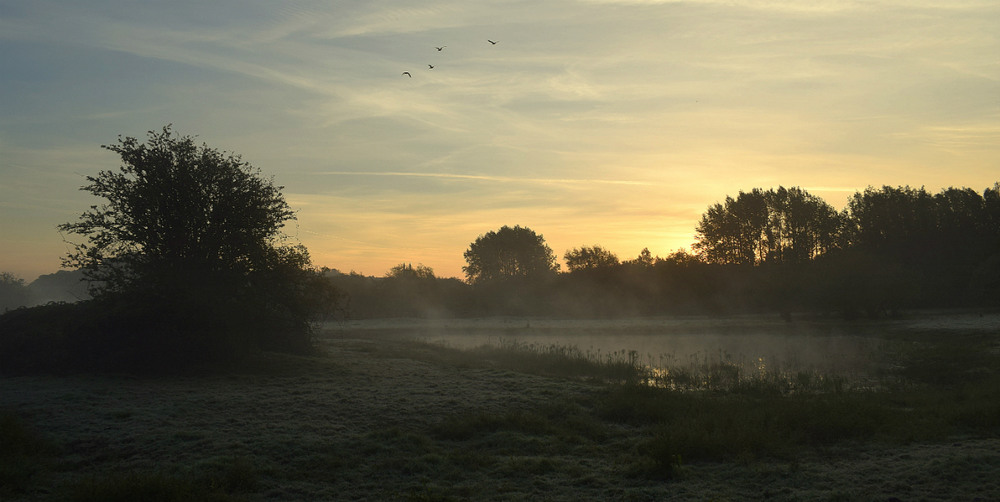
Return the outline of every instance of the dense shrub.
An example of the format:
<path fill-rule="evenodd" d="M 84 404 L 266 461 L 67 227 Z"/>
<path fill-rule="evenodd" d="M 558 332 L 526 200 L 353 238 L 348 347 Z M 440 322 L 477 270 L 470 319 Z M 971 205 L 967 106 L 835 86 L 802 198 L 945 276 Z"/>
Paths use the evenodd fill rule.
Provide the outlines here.
<path fill-rule="evenodd" d="M 271 310 L 255 309 L 253 305 L 242 306 L 224 302 L 208 303 L 182 298 L 174 298 L 169 301 L 151 298 L 114 296 L 74 303 L 54 303 L 42 306 L 14 310 L 0 316 L 0 374 L 54 373 L 58 374 L 99 371 L 142 373 L 157 373 L 183 371 L 196 365 L 235 361 L 245 355 L 260 350 L 280 350 L 288 352 L 306 352 L 312 349 L 310 325 Z"/>

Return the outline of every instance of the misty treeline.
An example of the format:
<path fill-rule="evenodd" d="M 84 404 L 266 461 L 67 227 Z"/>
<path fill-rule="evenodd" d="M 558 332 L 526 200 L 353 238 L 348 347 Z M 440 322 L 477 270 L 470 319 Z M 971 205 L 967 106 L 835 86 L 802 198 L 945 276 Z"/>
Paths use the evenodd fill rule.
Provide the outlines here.
<path fill-rule="evenodd" d="M 436 278 L 427 267 L 400 264 L 380 279 L 326 269 L 325 274 L 345 297 L 344 312 L 352 317 L 524 315 L 599 316 L 749 313 L 773 313 L 788 317 L 798 312 L 854 318 L 891 316 L 906 308 L 990 308 L 1000 306 L 1000 186 L 999 182 L 981 193 L 969 188 L 949 188 L 932 195 L 923 188 L 882 186 L 853 194 L 842 212 L 800 188 L 754 189 L 710 206 L 697 224 L 693 253 L 680 250 L 661 258 L 644 249 L 636 258 L 622 260 L 601 245 L 588 245 L 566 251 L 564 272 L 540 234 L 523 227 L 504 227 L 481 236 L 466 250 L 466 281 Z"/>
<path fill-rule="evenodd" d="M 41 305 L 52 302 L 74 302 L 91 298 L 82 270 L 60 270 L 54 273 L 42 275 L 30 283 L 10 272 L 0 272 L 0 313 L 20 307 Z"/>

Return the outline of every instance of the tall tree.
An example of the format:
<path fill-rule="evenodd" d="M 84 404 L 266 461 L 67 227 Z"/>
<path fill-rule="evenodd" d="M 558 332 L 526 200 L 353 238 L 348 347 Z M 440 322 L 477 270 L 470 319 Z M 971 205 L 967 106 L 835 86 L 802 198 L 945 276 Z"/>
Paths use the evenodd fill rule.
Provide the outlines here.
<path fill-rule="evenodd" d="M 89 183 L 81 188 L 106 201 L 85 211 L 78 221 L 59 225 L 61 231 L 86 237 L 64 258 L 64 267 L 83 268 L 95 287 L 97 298 L 115 298 L 176 308 L 178 317 L 191 310 L 218 313 L 217 322 L 235 328 L 234 324 L 260 331 L 269 325 L 286 334 L 304 329 L 308 316 L 325 307 L 321 304 L 334 297 L 310 266 L 309 254 L 303 246 L 291 244 L 281 228 L 296 216 L 286 202 L 279 187 L 238 156 L 195 143 L 191 136 L 178 136 L 167 126 L 158 132 L 150 131 L 145 144 L 132 137 L 119 137 L 118 143 L 102 147 L 119 155 L 122 162 L 118 170 L 107 170 L 86 178 Z"/>
<path fill-rule="evenodd" d="M 770 190 L 754 189 L 750 192 L 740 192 L 737 198 L 727 197 L 724 203 L 717 203 L 710 207 L 702 217 L 697 228 L 696 242 L 692 248 L 708 263 L 747 265 L 757 265 L 765 263 L 796 263 L 812 259 L 826 252 L 836 244 L 840 224 L 837 212 L 825 202 L 798 187 L 780 188 Z"/>
<path fill-rule="evenodd" d="M 934 196 L 937 231 L 940 235 L 940 242 L 944 248 L 943 251 L 949 254 L 960 253 L 971 259 L 980 260 L 984 258 L 983 254 L 987 252 L 988 245 L 984 237 L 988 235 L 990 225 L 984 196 L 970 188 L 957 188 L 951 187 L 943 190 Z"/>
<path fill-rule="evenodd" d="M 464 254 L 468 266 L 463 267 L 468 282 L 474 284 L 511 280 L 515 279 L 530 280 L 544 279 L 558 271 L 560 267 L 551 249 L 545 242 L 543 237 L 526 227 L 517 226 L 513 227 L 505 226 L 496 231 L 491 231 L 478 237 Z"/>
<path fill-rule="evenodd" d="M 160 132 L 149 131 L 146 144 L 132 137 L 119 137 L 118 144 L 101 146 L 120 155 L 123 164 L 117 171 L 107 170 L 86 178 L 89 184 L 81 188 L 107 201 L 83 213 L 78 221 L 59 225 L 61 231 L 85 236 L 88 242 L 78 244 L 63 262 L 66 267 L 83 267 L 103 291 L 120 291 L 149 286 L 162 287 L 177 283 L 188 285 L 191 277 L 204 274 L 245 277 L 268 270 L 278 262 L 299 259 L 295 248 L 284 246 L 283 225 L 296 217 L 281 194 L 281 189 L 238 156 L 195 144 L 192 136 L 178 137 L 167 126 Z"/>
<path fill-rule="evenodd" d="M 1000 254 L 1000 182 L 996 182 L 992 187 L 985 190 L 983 196 L 986 215 L 987 232 L 990 252 L 992 254 Z"/>
<path fill-rule="evenodd" d="M 936 226 L 935 203 L 933 197 L 924 188 L 898 187 L 884 186 L 878 189 L 869 186 L 863 192 L 854 194 L 849 200 L 847 209 L 848 215 L 849 241 L 852 246 L 860 247 L 863 251 L 883 256 L 891 256 L 904 262 L 919 262 L 930 246 Z"/>
<path fill-rule="evenodd" d="M 776 190 L 770 190 L 764 194 L 768 210 L 768 220 L 764 232 L 766 254 L 763 258 L 765 262 L 784 263 L 801 263 L 815 258 L 830 250 L 836 245 L 840 224 L 839 215 L 834 208 L 821 199 L 798 187 L 788 188 L 780 187 Z"/>

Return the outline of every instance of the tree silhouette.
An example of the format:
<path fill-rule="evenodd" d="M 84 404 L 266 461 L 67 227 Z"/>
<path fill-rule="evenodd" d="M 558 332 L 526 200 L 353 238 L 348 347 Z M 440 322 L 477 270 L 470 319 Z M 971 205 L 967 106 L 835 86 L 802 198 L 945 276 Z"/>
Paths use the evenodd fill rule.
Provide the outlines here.
<path fill-rule="evenodd" d="M 174 284 L 189 285 L 192 277 L 205 275 L 246 277 L 272 268 L 277 262 L 301 259 L 294 248 L 283 246 L 282 226 L 295 216 L 276 186 L 237 156 L 203 146 L 196 146 L 192 137 L 176 137 L 167 125 L 161 132 L 150 131 L 147 145 L 132 137 L 120 138 L 117 144 L 101 146 L 120 155 L 123 163 L 118 171 L 107 170 L 86 178 L 89 184 L 81 188 L 107 201 L 83 213 L 79 221 L 60 225 L 61 231 L 85 236 L 88 242 L 77 245 L 64 261 L 64 266 L 84 268 L 101 290 L 112 292 L 152 287 L 161 288 Z"/>
<path fill-rule="evenodd" d="M 598 245 L 589 246 L 585 246 L 567 251 L 564 256 L 564 259 L 570 272 L 581 270 L 594 269 L 615 266 L 619 264 L 619 260 L 615 254 L 605 249 Z"/>
<path fill-rule="evenodd" d="M 403 280 L 418 279 L 434 279 L 435 275 L 432 268 L 419 264 L 415 267 L 409 263 L 401 263 L 391 268 L 386 274 L 386 278 Z"/>
<path fill-rule="evenodd" d="M 560 269 L 551 249 L 545 242 L 542 236 L 526 227 L 517 226 L 513 227 L 504 226 L 497 231 L 491 231 L 478 237 L 464 254 L 468 265 L 463 267 L 468 282 L 474 284 L 513 280 L 537 280 L 550 276 Z"/>
<path fill-rule="evenodd" d="M 133 137 L 119 137 L 117 144 L 102 146 L 121 156 L 121 167 L 87 177 L 88 184 L 81 188 L 106 201 L 84 212 L 78 221 L 59 225 L 61 231 L 86 237 L 64 258 L 64 266 L 84 269 L 98 299 L 115 302 L 115 307 L 134 317 L 134 324 L 155 324 L 160 331 L 149 336 L 171 336 L 199 329 L 191 319 L 199 319 L 213 331 L 202 335 L 229 346 L 232 337 L 240 337 L 243 343 L 270 348 L 300 348 L 306 344 L 309 317 L 329 306 L 335 296 L 311 267 L 308 253 L 303 246 L 289 243 L 281 228 L 295 216 L 275 184 L 238 156 L 195 144 L 191 136 L 176 136 L 168 125 L 158 132 L 150 131 L 145 144 Z"/>
<path fill-rule="evenodd" d="M 22 306 L 28 303 L 29 299 L 29 292 L 24 280 L 9 272 L 0 272 L 0 314 L 9 309 Z"/>
<path fill-rule="evenodd" d="M 724 204 L 717 203 L 710 207 L 702 217 L 697 228 L 696 242 L 693 247 L 706 262 L 719 264 L 758 265 L 766 263 L 798 263 L 810 260 L 830 250 L 836 245 L 840 224 L 840 216 L 829 204 L 797 187 L 788 188 L 781 187 L 769 190 L 754 189 L 750 192 L 740 192 L 737 198 L 727 197 Z"/>
<path fill-rule="evenodd" d="M 637 257 L 631 260 L 626 260 L 623 264 L 628 266 L 648 268 L 654 266 L 661 258 L 658 256 L 653 256 L 648 247 L 642 249 Z"/>
<path fill-rule="evenodd" d="M 768 209 L 768 221 L 764 230 L 766 254 L 764 261 L 775 263 L 801 263 L 815 258 L 825 253 L 836 246 L 840 223 L 839 215 L 835 209 L 824 201 L 797 187 L 787 189 L 780 187 L 764 193 Z"/>
<path fill-rule="evenodd" d="M 883 186 L 879 189 L 869 187 L 860 193 L 856 193 L 849 199 L 847 227 L 849 244 L 866 252 L 911 264 L 921 261 L 920 256 L 927 252 L 936 224 L 934 197 L 921 188 Z"/>

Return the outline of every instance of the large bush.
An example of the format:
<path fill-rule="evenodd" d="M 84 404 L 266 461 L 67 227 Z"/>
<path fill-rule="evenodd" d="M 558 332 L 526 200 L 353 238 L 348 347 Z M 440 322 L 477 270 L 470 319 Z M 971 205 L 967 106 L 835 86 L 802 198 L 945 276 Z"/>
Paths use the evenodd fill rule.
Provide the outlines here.
<path fill-rule="evenodd" d="M 114 368 L 141 368 L 229 358 L 257 349 L 303 351 L 310 347 L 310 320 L 332 307 L 335 297 L 331 288 L 312 267 L 305 247 L 291 243 L 281 228 L 295 216 L 276 185 L 238 156 L 195 144 L 192 136 L 176 137 L 169 127 L 150 133 L 146 144 L 128 136 L 105 148 L 121 156 L 121 167 L 88 177 L 83 189 L 104 200 L 83 213 L 78 221 L 60 225 L 60 231 L 83 237 L 64 260 L 64 266 L 83 269 L 91 284 L 95 299 L 74 307 L 48 306 L 37 312 L 19 312 L 15 317 L 16 329 L 2 335 L 8 349 L 15 339 L 36 356 L 30 336 L 54 339 L 53 352 L 71 351 L 72 365 Z"/>

